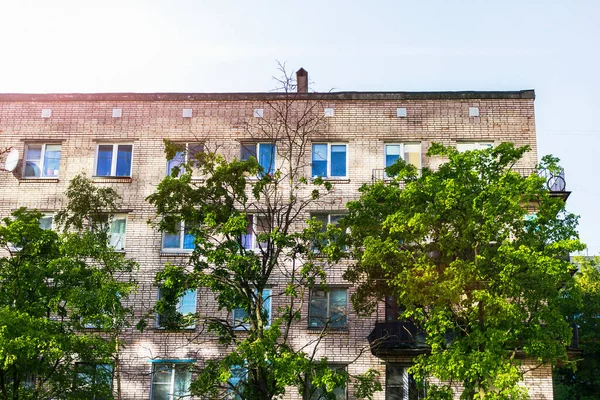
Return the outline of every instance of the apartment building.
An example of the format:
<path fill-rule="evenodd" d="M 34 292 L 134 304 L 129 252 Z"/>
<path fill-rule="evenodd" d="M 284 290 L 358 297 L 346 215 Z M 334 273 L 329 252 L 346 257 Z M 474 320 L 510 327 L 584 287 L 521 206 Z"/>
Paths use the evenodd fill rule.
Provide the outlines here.
<path fill-rule="evenodd" d="M 274 145 L 271 140 L 261 139 L 259 130 L 249 137 L 240 125 L 270 118 L 270 107 L 284 101 L 314 102 L 323 121 L 322 129 L 310 136 L 305 171 L 307 177 L 321 176 L 333 184 L 333 195 L 305 213 L 304 220 L 314 216 L 326 223 L 332 223 L 343 214 L 345 202 L 358 198 L 358 187 L 375 179 L 385 179 L 384 168 L 400 157 L 420 168 L 437 166 L 442 160 L 426 158 L 427 148 L 434 142 L 466 149 L 483 148 L 506 141 L 532 147 L 519 167 L 533 169 L 537 162 L 533 91 L 479 92 L 352 92 L 308 93 L 305 82 L 297 93 L 185 93 L 25 94 L 0 94 L 0 146 L 19 150 L 19 164 L 12 172 L 0 171 L 0 218 L 21 206 L 37 209 L 45 213 L 44 224 L 51 225 L 51 215 L 65 205 L 64 194 L 70 179 L 84 171 L 98 185 L 115 189 L 123 197 L 123 209 L 113 221 L 111 244 L 140 263 L 136 278 L 141 286 L 131 301 L 140 317 L 161 295 L 153 277 L 167 262 L 185 264 L 195 244 L 183 227 L 179 232 L 162 234 L 147 222 L 155 216 L 155 209 L 145 200 L 168 173 L 185 159 L 165 160 L 163 139 L 185 143 L 189 154 L 214 148 L 227 159 L 256 157 L 267 171 L 273 164 Z M 371 318 L 358 318 L 348 304 L 352 288 L 342 277 L 343 264 L 331 269 L 328 280 L 333 289 L 327 293 L 311 292 L 294 332 L 293 344 L 304 346 L 320 326 L 319 313 L 331 314 L 334 310 L 343 315 L 320 344 L 319 353 L 352 374 L 374 368 L 380 372 L 384 392 L 377 392 L 376 399 L 409 399 L 406 388 L 406 368 L 419 346 L 415 343 L 405 346 L 388 345 L 370 349 L 369 344 L 395 323 L 393 309 L 383 304 Z M 165 399 L 185 386 L 191 377 L 185 366 L 224 354 L 225 349 L 204 332 L 202 344 L 198 344 L 199 327 L 191 326 L 182 333 L 151 328 L 141 333 L 132 328 L 127 335 L 128 344 L 123 355 L 124 399 Z M 189 292 L 180 300 L 180 312 L 202 311 L 241 321 L 240 311 L 219 311 L 211 294 L 199 290 Z M 533 399 L 552 399 L 552 380 L 550 367 L 540 367 L 527 374 L 525 382 Z M 354 399 L 350 386 L 339 392 L 340 398 Z M 296 390 L 289 390 L 285 399 L 300 398 Z M 244 246 L 256 246 L 250 231 Z M 271 312 L 277 310 L 277 297 L 272 297 Z"/>

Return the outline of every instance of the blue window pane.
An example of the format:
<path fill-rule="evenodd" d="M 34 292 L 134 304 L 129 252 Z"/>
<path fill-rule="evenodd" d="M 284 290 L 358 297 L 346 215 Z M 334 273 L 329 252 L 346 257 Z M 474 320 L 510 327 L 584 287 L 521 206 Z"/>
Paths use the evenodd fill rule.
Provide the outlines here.
<path fill-rule="evenodd" d="M 181 168 L 181 164 L 183 164 L 184 160 L 184 152 L 177 152 L 174 158 L 173 159 L 168 161 L 167 164 L 167 175 L 171 175 L 174 167 L 180 167 L 179 176 L 184 172 Z"/>
<path fill-rule="evenodd" d="M 98 154 L 96 174 L 98 176 L 110 176 L 111 172 L 113 145 L 98 145 Z"/>
<path fill-rule="evenodd" d="M 44 157 L 44 167 L 43 176 L 48 177 L 54 177 L 58 176 L 60 163 L 61 149 L 61 145 L 46 145 L 46 149 Z"/>
<path fill-rule="evenodd" d="M 164 235 L 163 244 L 163 248 L 179 248 L 180 246 L 180 234 L 179 232 L 175 233 L 169 233 L 165 232 Z"/>
<path fill-rule="evenodd" d="M 133 145 L 119 145 L 117 155 L 116 176 L 130 176 L 131 172 L 132 147 Z"/>
<path fill-rule="evenodd" d="M 179 298 L 177 311 L 183 315 L 187 315 L 187 314 L 196 312 L 196 289 L 189 289 Z"/>
<path fill-rule="evenodd" d="M 312 176 L 327 176 L 327 144 L 312 144 Z"/>
<path fill-rule="evenodd" d="M 394 164 L 400 157 L 400 145 L 386 145 L 385 148 L 385 166 L 388 167 Z"/>
<path fill-rule="evenodd" d="M 249 157 L 255 157 L 256 159 L 256 144 L 242 144 L 241 151 L 241 161 L 245 161 L 251 158 Z"/>
<path fill-rule="evenodd" d="M 331 176 L 346 176 L 346 145 L 331 145 Z"/>
<path fill-rule="evenodd" d="M 184 230 L 183 247 L 185 249 L 194 249 L 195 245 L 195 238 L 194 236 L 186 226 Z"/>
<path fill-rule="evenodd" d="M 269 174 L 273 174 L 275 167 L 275 156 L 276 146 L 272 144 L 266 143 L 261 143 L 259 146 L 259 163 L 264 170 L 264 173 Z"/>

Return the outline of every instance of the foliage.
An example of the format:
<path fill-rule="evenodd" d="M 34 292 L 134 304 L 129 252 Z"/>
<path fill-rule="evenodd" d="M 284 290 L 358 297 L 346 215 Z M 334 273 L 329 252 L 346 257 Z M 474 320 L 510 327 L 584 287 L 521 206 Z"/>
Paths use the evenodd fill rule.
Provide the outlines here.
<path fill-rule="evenodd" d="M 114 355 L 118 347 L 116 337 L 103 331 L 86 329 L 90 325 L 112 332 L 124 327 L 129 311 L 122 302 L 134 288 L 134 283 L 120 280 L 122 274 L 127 275 L 136 265 L 108 246 L 106 229 L 88 230 L 84 224 L 72 218 L 71 209 L 76 206 L 82 219 L 92 221 L 97 210 L 85 209 L 85 205 L 95 204 L 101 207 L 102 201 L 90 181 L 78 176 L 71 183 L 68 194 L 69 206 L 54 219 L 58 225 L 68 220 L 72 225 L 64 224 L 65 232 L 41 229 L 39 221 L 42 213 L 24 208 L 16 210 L 11 217 L 4 218 L 0 227 L 0 245 L 7 255 L 0 258 L 0 380 L 0 398 L 73 399 L 92 396 L 113 397 L 110 388 L 100 380 L 90 381 L 84 369 L 99 364 L 115 364 Z M 83 202 L 77 194 L 86 193 L 88 202 Z M 74 232 L 66 229 L 70 226 L 80 228 Z"/>
<path fill-rule="evenodd" d="M 560 311 L 564 299 L 564 287 L 572 280 L 567 254 L 583 247 L 577 239 L 576 217 L 566 212 L 564 202 L 544 190 L 544 179 L 535 174 L 525 177 L 511 169 L 528 152 L 528 147 L 515 148 L 511 143 L 503 143 L 492 149 L 460 153 L 452 148 L 433 143 L 427 155 L 444 157 L 448 160 L 435 171 L 425 169 L 419 177 L 415 169 L 401 160 L 386 171 L 396 178 L 391 182 L 378 182 L 362 187 L 360 200 L 348 203 L 349 213 L 341 225 L 350 228 L 342 244 L 350 247 L 356 262 L 346 273 L 345 278 L 358 284 L 358 289 L 352 300 L 355 308 L 360 314 L 371 314 L 384 296 L 394 296 L 402 313 L 401 318 L 412 319 L 425 333 L 429 351 L 417 357 L 411 371 L 419 379 L 434 377 L 445 383 L 429 385 L 428 398 L 449 398 L 452 392 L 449 382 L 460 382 L 464 388 L 461 399 L 519 399 L 527 397 L 526 390 L 517 383 L 523 378 L 522 357 L 538 362 L 552 364 L 566 359 L 566 347 L 571 341 L 571 327 Z M 546 157 L 537 169 L 556 168 L 556 159 Z"/>
<path fill-rule="evenodd" d="M 280 100 L 265 103 L 264 118 L 239 123 L 246 141 L 253 143 L 268 143 L 276 147 L 272 165 L 261 165 L 256 158 L 227 160 L 217 151 L 206 151 L 193 157 L 161 182 L 154 193 L 146 199 L 156 207 L 158 228 L 165 232 L 178 232 L 184 222 L 186 232 L 194 235 L 194 249 L 189 261 L 191 267 L 168 265 L 156 276 L 156 282 L 161 285 L 163 295 L 156 308 L 166 329 L 181 329 L 193 320 L 199 326 L 212 332 L 227 349 L 226 356 L 204 361 L 191 388 L 193 394 L 216 397 L 232 392 L 241 399 L 272 399 L 285 393 L 286 387 L 295 385 L 301 393 L 317 388 L 324 398 L 333 398 L 335 387 L 344 384 L 350 379 L 345 372 L 329 370 L 326 360 L 316 357 L 316 349 L 328 330 L 328 323 L 304 348 L 294 348 L 291 339 L 292 328 L 299 324 L 300 311 L 307 297 L 307 287 L 326 285 L 328 264 L 314 251 L 324 240 L 321 223 L 313 219 L 306 224 L 306 216 L 332 189 L 331 183 L 308 178 L 311 137 L 325 128 L 322 109 L 318 102 L 299 100 L 296 93 L 287 90 Z M 232 314 L 226 320 L 200 311 L 195 315 L 184 316 L 174 310 L 177 300 L 186 290 L 198 287 L 208 291 L 215 298 L 218 308 L 232 313 L 237 309 L 244 320 L 234 321 Z M 183 147 L 165 140 L 166 156 L 171 160 L 178 152 L 185 151 Z M 286 75 L 281 81 L 285 89 L 293 88 L 293 80 Z M 380 386 L 362 384 L 364 397 Z M 271 317 L 265 308 L 270 303 L 280 305 L 271 309 Z"/>
<path fill-rule="evenodd" d="M 567 298 L 571 301 L 566 302 L 564 312 L 570 322 L 579 326 L 579 348 L 582 352 L 577 354 L 574 359 L 557 369 L 554 374 L 555 399 L 560 400 L 576 399 L 581 400 L 592 400 L 600 397 L 600 376 L 598 372 L 600 368 L 600 271 L 597 257 L 591 258 L 577 257 L 574 263 L 579 267 L 574 279 L 567 288 L 568 294 Z"/>

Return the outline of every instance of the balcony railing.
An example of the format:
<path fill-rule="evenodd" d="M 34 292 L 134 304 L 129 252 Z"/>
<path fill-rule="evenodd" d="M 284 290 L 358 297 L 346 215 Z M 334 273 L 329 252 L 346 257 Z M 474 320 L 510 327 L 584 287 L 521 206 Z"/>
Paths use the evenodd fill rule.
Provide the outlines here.
<path fill-rule="evenodd" d="M 425 335 L 412 321 L 403 321 L 381 322 L 375 323 L 375 327 L 368 337 L 371 350 L 374 355 L 396 354 L 401 353 L 407 350 L 425 350 L 428 348 L 425 342 Z"/>
<path fill-rule="evenodd" d="M 566 191 L 566 183 L 564 169 L 562 169 L 558 174 L 554 174 L 547 170 L 538 170 L 534 168 L 513 168 L 512 170 L 520 174 L 525 177 L 536 173 L 546 179 L 546 188 L 552 193 L 560 194 L 567 193 L 566 198 L 569 192 Z M 385 169 L 372 169 L 372 181 L 385 180 L 390 180 L 393 179 L 386 174 Z M 419 170 L 419 175 L 421 174 L 421 170 Z"/>
<path fill-rule="evenodd" d="M 423 352 L 429 348 L 425 341 L 425 333 L 421 330 L 412 322 L 407 320 L 402 321 L 382 322 L 377 322 L 373 330 L 367 338 L 369 342 L 372 354 L 378 356 L 411 354 Z M 579 348 L 579 342 L 578 325 L 572 325 L 573 335 L 570 345 L 567 347 L 568 351 L 577 352 Z M 455 337 L 449 333 L 446 338 L 447 342 L 451 343 Z"/>

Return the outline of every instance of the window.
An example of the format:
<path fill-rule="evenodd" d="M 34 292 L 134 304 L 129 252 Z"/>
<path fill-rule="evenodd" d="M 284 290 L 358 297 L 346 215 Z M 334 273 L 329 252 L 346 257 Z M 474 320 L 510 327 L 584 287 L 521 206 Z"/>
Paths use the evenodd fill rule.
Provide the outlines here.
<path fill-rule="evenodd" d="M 51 230 L 53 227 L 53 214 L 47 213 L 45 213 L 39 220 L 39 225 L 41 229 L 46 230 Z"/>
<path fill-rule="evenodd" d="M 266 216 L 261 216 L 253 214 L 246 215 L 247 221 L 247 229 L 246 233 L 242 235 L 241 239 L 241 243 L 243 248 L 249 250 L 253 250 L 257 251 L 261 250 L 266 250 L 267 243 L 263 242 L 259 243 L 257 239 L 258 235 L 269 232 L 269 225 L 268 220 Z"/>
<path fill-rule="evenodd" d="M 78 393 L 78 397 L 95 400 L 99 400 L 112 398 L 113 366 L 109 364 L 81 363 L 76 363 L 76 390 Z"/>
<path fill-rule="evenodd" d="M 393 164 L 401 157 L 405 162 L 414 166 L 417 170 L 421 169 L 421 143 L 395 143 L 393 144 L 385 144 L 385 167 L 387 168 Z"/>
<path fill-rule="evenodd" d="M 347 144 L 315 143 L 312 146 L 312 177 L 347 177 Z"/>
<path fill-rule="evenodd" d="M 131 177 L 132 155 L 133 144 L 99 144 L 97 148 L 97 152 L 95 174 L 96 176 Z"/>
<path fill-rule="evenodd" d="M 234 400 L 241 400 L 241 395 L 240 395 L 243 391 L 243 384 L 247 379 L 247 369 L 240 365 L 236 365 L 231 367 L 231 375 L 227 382 L 230 392 L 229 399 Z"/>
<path fill-rule="evenodd" d="M 25 166 L 23 174 L 24 178 L 57 178 L 59 174 L 61 151 L 61 144 L 30 144 L 26 146 L 25 162 Z"/>
<path fill-rule="evenodd" d="M 328 327 L 336 329 L 346 328 L 347 324 L 347 288 L 333 288 L 328 290 L 317 288 L 313 288 L 310 292 L 309 315 L 309 328 L 321 328 Z"/>
<path fill-rule="evenodd" d="M 408 371 L 408 367 L 390 364 L 386 366 L 386 400 L 420 400 L 425 398 L 425 392 L 424 388 L 420 388 L 416 381 Z"/>
<path fill-rule="evenodd" d="M 312 217 L 320 221 L 322 225 L 321 232 L 324 233 L 327 231 L 327 225 L 330 224 L 337 225 L 341 219 L 346 215 L 343 214 L 313 214 Z M 312 250 L 315 254 L 319 252 L 319 248 L 318 243 L 314 243 Z M 324 239 L 321 243 L 321 246 L 326 246 L 327 243 Z M 345 247 L 343 251 L 347 250 Z"/>
<path fill-rule="evenodd" d="M 193 250 L 195 247 L 195 240 L 194 236 L 182 220 L 180 227 L 174 232 L 163 232 L 163 251 L 170 252 L 184 251 L 188 252 Z"/>
<path fill-rule="evenodd" d="M 494 147 L 493 146 L 493 142 L 457 142 L 456 145 L 456 149 L 460 152 L 470 151 L 477 150 L 482 150 L 490 148 Z"/>
<path fill-rule="evenodd" d="M 309 382 L 305 398 L 309 400 L 324 400 L 328 398 L 324 396 L 322 389 L 313 387 L 310 382 Z M 334 388 L 333 393 L 335 400 L 343 400 L 347 398 L 346 385 L 342 385 Z M 337 374 L 338 373 L 345 375 L 346 370 L 345 366 L 339 365 L 329 365 L 328 368 Z"/>
<path fill-rule="evenodd" d="M 109 245 L 116 251 L 123 251 L 125 247 L 127 214 L 114 214 L 112 215 L 104 215 L 100 217 L 100 229 L 106 229 L 108 238 Z"/>
<path fill-rule="evenodd" d="M 246 330 L 250 327 L 247 321 L 248 314 L 246 310 L 242 308 L 237 308 L 232 311 L 233 319 L 234 329 L 239 330 Z M 266 314 L 267 312 L 267 325 L 270 325 L 271 319 L 271 289 L 263 289 L 263 293 L 262 297 L 263 303 L 263 309 Z"/>
<path fill-rule="evenodd" d="M 188 289 L 180 296 L 176 305 L 173 309 L 163 315 L 163 314 L 157 316 L 157 327 L 162 327 L 170 316 L 169 314 L 173 314 L 177 313 L 186 316 L 196 313 L 197 295 L 197 289 Z M 196 324 L 191 324 L 184 327 L 186 329 L 194 329 Z M 161 299 L 162 297 L 162 289 L 159 289 L 158 294 L 158 298 Z"/>
<path fill-rule="evenodd" d="M 276 145 L 272 143 L 247 143 L 241 145 L 241 160 L 245 161 L 253 157 L 257 159 L 265 174 L 272 174 L 275 172 L 276 156 Z"/>
<path fill-rule="evenodd" d="M 175 400 L 189 398 L 189 389 L 191 382 L 191 372 L 187 363 L 153 363 L 152 370 L 151 400 Z"/>
<path fill-rule="evenodd" d="M 167 175 L 172 175 L 173 169 L 178 166 L 179 172 L 177 176 L 181 176 L 184 171 L 182 165 L 183 164 L 190 161 L 195 159 L 196 155 L 204 151 L 204 145 L 201 143 L 185 143 L 185 150 L 176 153 L 175 157 L 171 160 L 167 160 Z"/>

